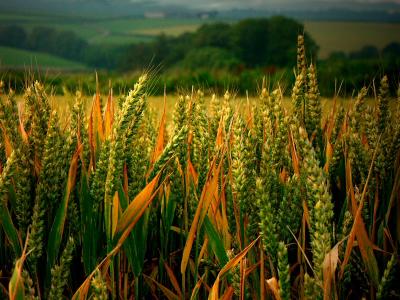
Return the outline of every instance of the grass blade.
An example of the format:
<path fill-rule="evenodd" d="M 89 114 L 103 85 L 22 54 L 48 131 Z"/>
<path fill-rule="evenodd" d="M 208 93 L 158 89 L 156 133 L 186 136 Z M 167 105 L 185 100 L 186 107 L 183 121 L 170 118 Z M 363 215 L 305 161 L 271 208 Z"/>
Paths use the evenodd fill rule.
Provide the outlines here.
<path fill-rule="evenodd" d="M 97 270 L 103 269 L 103 273 L 107 271 L 113 257 L 117 254 L 127 238 L 128 238 L 132 230 L 140 219 L 156 195 L 158 194 L 159 188 L 155 189 L 157 183 L 161 173 L 159 173 L 136 197 L 125 211 L 117 225 L 116 234 L 114 238 L 115 246 L 84 281 L 72 297 L 72 299 L 85 299 L 89 290 L 90 283 Z M 136 202 L 135 206 L 131 205 Z"/>
<path fill-rule="evenodd" d="M 9 283 L 9 299 L 12 300 L 24 300 L 25 298 L 25 291 L 23 277 L 22 278 L 23 265 L 25 261 L 27 256 L 26 252 L 26 248 L 28 244 L 29 237 L 29 233 L 26 238 L 26 241 L 24 249 L 21 256 L 16 262 L 15 267 L 10 280 Z"/>
<path fill-rule="evenodd" d="M 210 170 L 207 182 L 205 185 L 193 220 L 189 232 L 185 245 L 182 257 L 181 266 L 181 273 L 184 274 L 188 263 L 190 254 L 193 244 L 198 227 L 201 227 L 202 220 L 205 216 L 211 203 L 212 198 L 217 187 L 219 175 L 221 169 L 222 161 L 216 169 L 215 160 Z"/>
<path fill-rule="evenodd" d="M 179 299 L 178 296 L 169 289 L 149 276 L 143 275 L 143 276 L 148 283 L 150 284 L 152 283 L 156 285 L 163 293 L 165 297 L 169 300 L 177 300 Z"/>
<path fill-rule="evenodd" d="M 221 267 L 225 266 L 229 260 L 229 259 L 226 253 L 223 242 L 212 224 L 207 215 L 204 220 L 205 231 L 208 237 L 209 242 L 218 260 Z"/>
<path fill-rule="evenodd" d="M 172 269 L 168 266 L 168 265 L 164 260 L 164 266 L 166 270 L 168 275 L 171 282 L 171 283 L 178 294 L 179 298 L 182 299 L 182 292 L 179 286 L 178 280 L 176 278 L 174 274 Z"/>
<path fill-rule="evenodd" d="M 215 300 L 219 298 L 219 284 L 221 279 L 224 275 L 235 267 L 247 254 L 259 239 L 261 237 L 259 237 L 251 243 L 233 258 L 224 266 L 218 274 L 216 279 L 212 287 L 209 295 L 209 299 L 212 300 L 216 299 Z"/>
<path fill-rule="evenodd" d="M 85 274 L 89 274 L 92 269 L 96 266 L 97 252 L 97 247 L 99 236 L 99 232 L 96 225 L 98 217 L 97 213 L 93 209 L 93 201 L 90 195 L 86 171 L 81 173 L 80 190 L 80 203 L 82 238 L 82 256 L 85 272 Z"/>
<path fill-rule="evenodd" d="M 164 148 L 165 138 L 165 132 L 166 112 L 166 100 L 165 89 L 164 92 L 164 102 L 163 113 L 160 121 L 157 139 L 156 140 L 155 146 L 151 160 L 151 164 L 154 164 L 162 153 Z"/>
<path fill-rule="evenodd" d="M 16 257 L 19 257 L 21 254 L 21 241 L 17 230 L 14 225 L 9 211 L 6 205 L 7 204 L 0 200 L 0 224 L 1 224 L 6 235 L 12 247 Z"/>
<path fill-rule="evenodd" d="M 354 216 L 354 220 L 347 244 L 343 261 L 341 268 L 340 275 L 343 276 L 345 266 L 346 266 L 349 260 L 353 245 L 356 237 L 362 258 L 367 268 L 370 277 L 375 287 L 379 286 L 379 270 L 377 262 L 373 252 L 373 245 L 368 236 L 364 222 L 362 218 L 362 210 L 366 192 L 369 181 L 372 171 L 373 164 L 375 160 L 377 149 L 375 149 L 368 175 L 363 191 L 359 205 L 358 206 L 355 197 L 352 179 L 352 175 L 350 162 L 349 158 L 346 162 L 346 184 L 351 202 L 352 211 Z"/>

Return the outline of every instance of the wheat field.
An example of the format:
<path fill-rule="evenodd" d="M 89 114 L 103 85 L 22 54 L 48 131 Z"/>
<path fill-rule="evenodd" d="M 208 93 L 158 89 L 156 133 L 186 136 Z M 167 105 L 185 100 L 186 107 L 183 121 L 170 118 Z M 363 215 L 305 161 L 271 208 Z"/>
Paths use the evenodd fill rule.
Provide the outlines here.
<path fill-rule="evenodd" d="M 22 97 L 2 88 L 0 98 L 0 299 L 356 299 L 394 299 L 400 296 L 398 282 L 399 274 L 400 208 L 399 200 L 400 174 L 400 89 L 396 96 L 391 95 L 387 77 L 383 76 L 377 88 L 375 100 L 367 99 L 373 93 L 364 87 L 352 101 L 322 100 L 319 94 L 317 71 L 306 59 L 303 38 L 299 35 L 296 74 L 290 97 L 285 99 L 280 89 L 269 90 L 263 85 L 258 98 L 237 100 L 229 90 L 223 96 L 205 95 L 200 89 L 176 98 L 148 98 L 150 74 L 143 74 L 127 95 L 114 96 L 111 92 L 103 97 L 97 92 L 91 100 L 77 92 L 74 97 L 53 98 L 39 81 L 31 82 Z"/>

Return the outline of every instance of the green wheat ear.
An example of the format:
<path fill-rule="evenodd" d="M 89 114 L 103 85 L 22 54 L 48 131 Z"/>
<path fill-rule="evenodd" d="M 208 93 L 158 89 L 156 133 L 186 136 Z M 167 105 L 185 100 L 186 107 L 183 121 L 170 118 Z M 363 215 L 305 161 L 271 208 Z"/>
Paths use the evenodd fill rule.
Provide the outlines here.
<path fill-rule="evenodd" d="M 145 177 L 148 170 L 150 161 L 150 157 L 154 148 L 153 142 L 150 139 L 148 131 L 142 127 L 137 137 L 133 143 L 129 147 L 130 151 L 128 151 L 127 165 L 129 174 L 128 191 L 129 199 L 133 199 L 144 187 L 146 182 Z"/>
<path fill-rule="evenodd" d="M 379 133 L 383 133 L 383 132 L 387 126 L 390 119 L 389 100 L 389 85 L 387 76 L 385 76 L 381 79 L 378 97 L 377 115 L 378 117 L 378 131 Z"/>
<path fill-rule="evenodd" d="M 8 191 L 9 186 L 12 184 L 12 179 L 15 171 L 16 153 L 14 150 L 8 158 L 0 176 L 0 201 L 6 203 L 6 201 L 5 197 Z"/>
<path fill-rule="evenodd" d="M 306 59 L 305 50 L 304 35 L 298 35 L 297 48 L 297 70 L 298 74 L 302 74 L 305 75 L 306 71 L 306 64 L 307 66 Z"/>
<path fill-rule="evenodd" d="M 359 92 L 356 99 L 353 110 L 351 118 L 351 125 L 358 131 L 363 124 L 362 125 L 363 119 L 363 114 L 365 110 L 365 100 L 368 91 L 366 87 L 363 87 Z"/>
<path fill-rule="evenodd" d="M 282 299 L 287 300 L 291 299 L 290 294 L 291 296 L 290 291 L 291 288 L 290 283 L 290 279 L 289 266 L 287 249 L 284 243 L 283 242 L 279 242 L 278 247 L 278 269 L 280 293 Z"/>
<path fill-rule="evenodd" d="M 156 176 L 170 159 L 176 154 L 176 150 L 180 148 L 178 147 L 187 139 L 188 127 L 184 126 L 176 133 L 168 143 L 165 147 L 162 153 L 156 162 L 153 167 L 153 169 L 149 177 L 149 181 L 150 180 Z"/>
<path fill-rule="evenodd" d="M 303 156 L 302 169 L 301 171 L 306 179 L 307 197 L 307 204 L 310 211 L 310 221 L 311 241 L 313 257 L 314 272 L 315 276 L 314 280 L 319 283 L 323 283 L 323 277 L 322 268 L 324 259 L 327 253 L 330 251 L 332 239 L 331 237 L 332 233 L 333 205 L 331 201 L 331 196 L 329 192 L 328 183 L 326 175 L 320 166 L 318 161 L 316 158 L 316 153 L 308 139 L 304 129 L 301 127 L 299 132 L 300 138 L 299 143 L 302 149 Z M 322 291 L 320 287 L 318 294 L 322 295 Z"/>
<path fill-rule="evenodd" d="M 24 285 L 25 293 L 25 297 L 24 299 L 30 300 L 34 300 L 39 299 L 34 295 L 36 294 L 34 286 L 33 281 L 30 276 L 27 270 L 24 269 L 22 272 L 22 276 Z"/>
<path fill-rule="evenodd" d="M 293 112 L 297 117 L 303 126 L 304 125 L 306 116 L 306 106 L 305 108 L 306 103 L 307 81 L 307 66 L 305 50 L 304 35 L 298 35 L 297 46 L 297 66 L 295 74 L 296 74 L 295 84 L 292 90 L 292 104 L 294 109 Z"/>
<path fill-rule="evenodd" d="M 210 122 L 207 116 L 207 109 L 204 98 L 204 94 L 199 90 L 197 93 L 197 99 L 194 103 L 193 114 L 193 118 L 191 126 L 193 138 L 192 139 L 190 158 L 197 171 L 199 175 L 198 191 L 201 192 L 205 182 L 208 169 L 209 159 L 211 148 L 211 141 L 209 129 Z"/>
<path fill-rule="evenodd" d="M 50 289 L 48 297 L 49 300 L 53 300 L 62 299 L 65 287 L 67 286 L 69 280 L 71 264 L 75 247 L 75 243 L 73 239 L 69 238 L 66 245 L 64 250 L 62 253 L 59 264 L 53 267 L 51 271 L 51 276 L 52 276 Z"/>
<path fill-rule="evenodd" d="M 308 134 L 311 138 L 314 134 L 315 136 L 313 144 L 316 148 L 317 152 L 321 150 L 317 148 L 322 146 L 318 144 L 321 137 L 321 123 L 322 117 L 321 112 L 322 112 L 320 99 L 320 95 L 318 86 L 316 70 L 315 65 L 311 64 L 308 70 L 307 79 L 306 107 L 305 116 L 305 123 Z"/>
<path fill-rule="evenodd" d="M 3 130 L 7 133 L 8 137 L 13 148 L 16 148 L 22 141 L 21 135 L 19 134 L 18 127 L 19 123 L 18 108 L 17 97 L 12 91 L 0 99 L 0 121 L 3 127 L 0 131 L 0 144 L 4 137 Z M 3 147 L 5 146 L 3 143 Z"/>
<path fill-rule="evenodd" d="M 110 146 L 106 180 L 105 184 L 104 201 L 104 217 L 107 236 L 109 241 L 111 238 L 111 215 L 112 199 L 118 188 L 118 184 L 123 170 L 123 166 L 125 159 L 125 155 L 126 145 L 131 144 L 133 138 L 136 134 L 139 127 L 139 123 L 142 119 L 144 110 L 146 103 L 146 98 L 145 91 L 148 78 L 146 74 L 145 74 L 140 77 L 135 85 L 133 90 L 131 90 L 123 103 L 116 120 L 113 125 L 113 132 L 110 138 Z"/>
<path fill-rule="evenodd" d="M 397 256 L 395 252 L 391 257 L 387 264 L 383 275 L 381 279 L 381 281 L 378 287 L 377 295 L 376 295 L 378 300 L 385 299 L 389 296 L 388 293 L 388 288 L 390 287 L 391 283 L 394 283 L 395 278 L 394 274 L 395 268 L 398 262 Z"/>
<path fill-rule="evenodd" d="M 31 221 L 32 212 L 32 208 L 34 204 L 34 200 L 32 196 L 33 194 L 32 177 L 33 160 L 32 162 L 30 148 L 26 145 L 24 143 L 20 143 L 14 151 L 16 152 L 16 167 L 14 179 L 15 188 L 15 192 L 18 199 L 15 209 L 16 217 L 19 229 L 24 240 L 29 225 Z"/>
<path fill-rule="evenodd" d="M 100 271 L 97 268 L 96 272 L 91 281 L 90 286 L 92 294 L 92 299 L 97 300 L 107 300 L 108 298 L 108 292 L 106 283 L 103 278 Z"/>
<path fill-rule="evenodd" d="M 63 184 L 67 174 L 64 165 L 64 161 L 62 155 L 62 136 L 59 128 L 57 112 L 53 111 L 45 139 L 43 150 L 42 166 L 39 175 L 38 181 L 36 186 L 31 228 L 30 234 L 30 238 L 28 242 L 28 249 L 32 251 L 28 259 L 34 266 L 43 253 L 45 229 L 46 225 L 46 220 L 45 215 L 52 215 L 52 211 L 57 205 L 62 196 L 63 190 Z"/>
<path fill-rule="evenodd" d="M 291 99 L 292 107 L 293 114 L 297 117 L 298 120 L 304 120 L 304 106 L 303 108 L 304 100 L 304 83 L 305 79 L 304 76 L 304 72 L 297 74 L 295 79 L 295 83 L 292 89 Z"/>
<path fill-rule="evenodd" d="M 346 113 L 344 108 L 342 107 L 340 107 L 338 112 L 335 117 L 334 127 L 333 128 L 331 137 L 331 141 L 330 141 L 332 145 L 335 145 L 339 136 L 341 130 L 342 130 L 344 119 L 345 121 L 345 115 Z"/>

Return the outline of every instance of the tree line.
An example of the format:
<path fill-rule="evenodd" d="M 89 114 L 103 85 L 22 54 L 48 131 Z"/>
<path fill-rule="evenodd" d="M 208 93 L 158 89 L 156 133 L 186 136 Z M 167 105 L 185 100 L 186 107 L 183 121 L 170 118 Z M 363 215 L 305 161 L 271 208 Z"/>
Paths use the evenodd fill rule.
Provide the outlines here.
<path fill-rule="evenodd" d="M 18 25 L 9 25 L 5 26 L 0 26 L 0 46 L 12 47 L 22 49 L 42 52 L 79 62 L 93 68 L 102 68 L 112 70 L 117 69 L 119 53 L 125 51 L 123 47 L 111 45 L 92 45 L 72 31 L 60 30 L 44 26 L 40 26 L 27 30 Z"/>
<path fill-rule="evenodd" d="M 215 69 L 240 70 L 246 68 L 269 67 L 267 66 L 283 67 L 293 65 L 296 48 L 296 38 L 299 33 L 304 32 L 303 25 L 294 20 L 283 17 L 273 17 L 268 19 L 247 19 L 234 24 L 224 23 L 205 24 L 194 33 L 184 33 L 176 37 L 160 35 L 150 42 L 134 43 L 127 45 L 92 45 L 71 31 L 62 31 L 47 27 L 35 27 L 29 31 L 20 26 L 14 25 L 0 27 L 0 45 L 43 52 L 80 62 L 92 67 L 113 70 L 131 71 L 144 68 L 150 65 L 161 65 L 165 68 L 173 67 L 191 69 Z M 318 47 L 306 32 L 306 41 L 311 53 L 316 55 Z"/>

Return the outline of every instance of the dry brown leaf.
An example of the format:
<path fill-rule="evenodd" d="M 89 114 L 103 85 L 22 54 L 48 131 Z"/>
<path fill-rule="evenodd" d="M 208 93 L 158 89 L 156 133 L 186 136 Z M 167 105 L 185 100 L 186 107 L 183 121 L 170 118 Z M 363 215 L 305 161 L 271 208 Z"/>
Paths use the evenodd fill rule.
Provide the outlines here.
<path fill-rule="evenodd" d="M 276 300 L 281 300 L 279 289 L 279 285 L 278 280 L 274 277 L 271 278 L 267 280 L 266 281 L 267 285 L 270 289 L 271 290 L 273 295 Z"/>
<path fill-rule="evenodd" d="M 331 299 L 332 282 L 334 282 L 335 278 L 335 274 L 338 262 L 338 244 L 336 244 L 326 255 L 324 259 L 323 266 L 323 280 L 324 300 L 328 300 Z"/>

